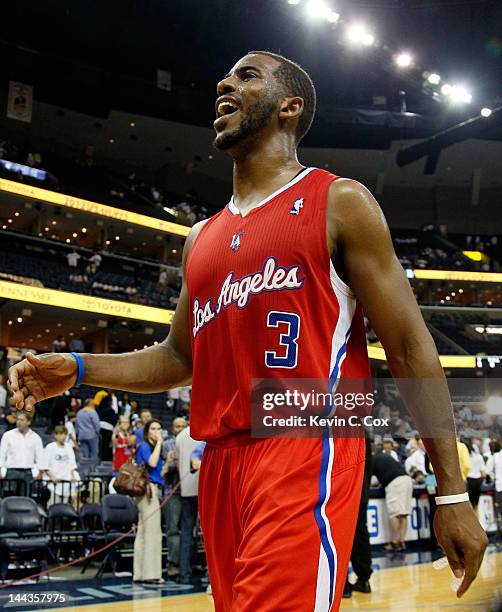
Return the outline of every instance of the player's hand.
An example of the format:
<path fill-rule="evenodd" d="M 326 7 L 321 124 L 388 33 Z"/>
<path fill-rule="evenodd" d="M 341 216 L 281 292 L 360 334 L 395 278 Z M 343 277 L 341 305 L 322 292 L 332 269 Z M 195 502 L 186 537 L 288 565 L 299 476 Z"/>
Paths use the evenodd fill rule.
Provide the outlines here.
<path fill-rule="evenodd" d="M 444 551 L 454 575 L 458 578 L 464 578 L 457 592 L 457 597 L 461 597 L 467 590 L 476 577 L 484 555 L 485 550 L 488 544 L 488 538 L 473 510 L 469 502 L 443 505 L 437 507 L 434 519 L 434 528 L 437 539 Z"/>
<path fill-rule="evenodd" d="M 28 352 L 25 359 L 9 369 L 9 381 L 16 408 L 33 411 L 35 403 L 45 399 L 59 395 L 74 385 L 77 378 L 77 362 L 70 354 L 60 353 L 49 353 L 36 356 Z"/>

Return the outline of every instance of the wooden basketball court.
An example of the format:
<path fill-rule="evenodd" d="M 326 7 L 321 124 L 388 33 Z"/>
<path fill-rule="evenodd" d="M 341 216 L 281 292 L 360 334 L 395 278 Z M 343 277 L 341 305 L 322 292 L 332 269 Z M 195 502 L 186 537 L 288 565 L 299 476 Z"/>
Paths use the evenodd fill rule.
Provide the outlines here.
<path fill-rule="evenodd" d="M 439 571 L 432 568 L 430 563 L 408 565 L 375 571 L 371 579 L 373 592 L 368 595 L 354 592 L 351 599 L 342 601 L 341 610 L 349 610 L 389 612 L 424 612 L 444 610 L 451 612 L 464 612 L 492 610 L 491 606 L 498 596 L 502 602 L 502 551 L 487 554 L 475 584 L 462 599 L 458 600 L 452 591 L 450 585 L 452 574 L 448 568 Z M 65 612 L 79 612 L 83 610 L 87 612 L 213 612 L 214 608 L 211 596 L 204 594 L 142 599 L 114 603 L 64 608 Z"/>

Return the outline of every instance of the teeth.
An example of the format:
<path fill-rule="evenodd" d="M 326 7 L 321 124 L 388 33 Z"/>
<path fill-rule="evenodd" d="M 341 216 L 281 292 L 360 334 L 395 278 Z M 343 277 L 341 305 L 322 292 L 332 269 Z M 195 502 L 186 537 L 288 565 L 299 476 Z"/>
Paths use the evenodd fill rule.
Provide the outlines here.
<path fill-rule="evenodd" d="M 217 110 L 219 115 L 223 115 L 231 113 L 233 111 L 238 109 L 237 105 L 229 101 L 224 101 L 219 104 Z"/>

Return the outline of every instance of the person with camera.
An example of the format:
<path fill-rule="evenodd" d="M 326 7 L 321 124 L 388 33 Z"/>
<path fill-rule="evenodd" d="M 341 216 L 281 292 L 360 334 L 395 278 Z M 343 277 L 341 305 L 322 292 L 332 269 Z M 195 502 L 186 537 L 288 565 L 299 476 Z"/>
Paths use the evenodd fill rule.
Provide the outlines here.
<path fill-rule="evenodd" d="M 139 513 L 137 534 L 134 545 L 134 560 L 133 581 L 142 582 L 157 584 L 162 584 L 162 543 L 161 516 L 159 503 L 163 482 L 162 470 L 164 462 L 161 455 L 162 445 L 162 425 L 158 420 L 152 419 L 144 425 L 144 440 L 138 448 L 136 458 L 136 464 L 146 466 L 150 481 L 145 495 L 136 499 Z"/>

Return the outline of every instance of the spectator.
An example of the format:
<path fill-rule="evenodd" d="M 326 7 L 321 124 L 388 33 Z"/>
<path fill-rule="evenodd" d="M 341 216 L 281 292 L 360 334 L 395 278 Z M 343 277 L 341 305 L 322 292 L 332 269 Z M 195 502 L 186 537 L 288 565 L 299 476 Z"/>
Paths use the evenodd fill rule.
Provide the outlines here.
<path fill-rule="evenodd" d="M 136 429 L 136 445 L 138 446 L 142 445 L 144 433 L 144 428 L 145 424 L 152 420 L 152 415 L 149 409 L 144 408 L 139 412 L 140 419 L 140 423 L 141 423 L 140 427 Z"/>
<path fill-rule="evenodd" d="M 48 426 L 46 433 L 51 433 L 56 425 L 63 424 L 65 423 L 66 417 L 71 408 L 71 397 L 69 391 L 65 391 L 64 393 L 55 397 L 49 405 Z"/>
<path fill-rule="evenodd" d="M 386 550 L 406 550 L 405 537 L 407 529 L 408 521 L 407 517 L 411 513 L 411 509 L 413 494 L 413 480 L 407 475 L 403 466 L 386 453 L 380 452 L 375 455 L 373 461 L 373 473 L 377 478 L 385 490 L 385 498 L 389 521 L 391 540 L 385 547 Z"/>
<path fill-rule="evenodd" d="M 192 559 L 195 546 L 195 538 L 194 534 L 197 516 L 198 488 L 199 472 L 192 472 L 192 453 L 199 447 L 199 442 L 190 437 L 190 428 L 186 427 L 177 435 L 175 444 L 178 463 L 179 476 L 181 481 L 181 513 L 180 522 L 181 526 L 180 549 L 180 584 L 192 584 Z"/>
<path fill-rule="evenodd" d="M 500 520 L 502 520 L 502 455 L 501 444 L 498 442 L 492 442 L 491 449 L 492 453 L 488 458 L 486 465 L 486 471 L 490 476 L 494 484 L 496 493 L 495 500 L 496 512 Z M 498 520 L 496 524 L 500 524 Z"/>
<path fill-rule="evenodd" d="M 467 475 L 467 490 L 469 495 L 469 499 L 475 511 L 478 505 L 481 492 L 481 486 L 486 476 L 485 462 L 477 447 L 472 446 L 471 441 L 465 440 L 464 443 L 469 450 L 472 468 Z"/>
<path fill-rule="evenodd" d="M 89 265 L 87 269 L 88 273 L 94 274 L 96 273 L 100 266 L 102 261 L 102 257 L 99 253 L 95 252 L 89 259 Z"/>
<path fill-rule="evenodd" d="M 118 423 L 112 435 L 113 459 L 113 474 L 116 475 L 124 463 L 133 455 L 136 441 L 135 436 L 131 432 L 130 422 L 128 416 L 120 416 L 118 419 Z"/>
<path fill-rule="evenodd" d="M 7 391 L 4 385 L 4 379 L 3 374 L 0 374 L 0 415 L 3 415 L 7 406 Z"/>
<path fill-rule="evenodd" d="M 389 455 L 394 459 L 399 462 L 399 458 L 396 451 L 394 449 L 394 443 L 393 439 L 389 437 L 385 437 L 383 440 L 383 447 L 382 452 L 383 452 Z"/>
<path fill-rule="evenodd" d="M 139 515 L 137 532 L 134 545 L 134 581 L 161 584 L 165 581 L 162 578 L 162 547 L 161 514 L 159 510 L 159 497 L 163 483 L 162 473 L 163 461 L 161 454 L 162 444 L 162 427 L 160 422 L 156 420 L 150 420 L 144 426 L 144 440 L 139 447 L 136 458 L 138 465 L 146 465 L 150 480 L 149 486 L 150 494 L 137 499 Z"/>
<path fill-rule="evenodd" d="M 180 492 L 178 487 L 175 491 L 164 507 L 164 513 L 168 554 L 168 576 L 179 575 L 180 524 L 181 504 Z M 179 482 L 179 475 L 176 463 L 176 450 L 175 441 L 177 436 L 182 430 L 188 426 L 188 422 L 184 419 L 179 417 L 173 420 L 171 427 L 171 435 L 163 442 L 162 455 L 165 459 L 164 470 L 164 476 L 166 488 L 166 493 L 173 491 Z"/>
<path fill-rule="evenodd" d="M 140 406 L 137 400 L 131 400 L 130 402 L 131 406 L 130 419 L 132 427 L 136 429 L 136 426 L 139 421 L 141 424 L 140 415 Z"/>
<path fill-rule="evenodd" d="M 418 438 L 417 444 L 417 448 L 414 449 L 409 457 L 405 460 L 405 469 L 407 474 L 413 477 L 416 471 L 421 472 L 424 474 L 426 473 L 426 466 L 425 449 L 422 440 Z"/>
<path fill-rule="evenodd" d="M 79 353 L 84 352 L 85 348 L 84 343 L 82 339 L 77 337 L 73 337 L 75 338 L 72 338 L 69 344 L 69 351 L 71 352 L 75 352 Z"/>
<path fill-rule="evenodd" d="M 69 267 L 75 269 L 78 267 L 78 262 L 81 257 L 81 255 L 74 250 L 72 252 L 67 254 L 66 256 L 68 264 Z"/>
<path fill-rule="evenodd" d="M 52 352 L 60 353 L 62 352 L 66 352 L 67 348 L 66 342 L 63 336 L 61 335 L 60 335 L 53 341 L 52 346 Z"/>
<path fill-rule="evenodd" d="M 70 390 L 70 410 L 76 413 L 79 411 L 82 406 L 82 399 L 79 394 L 78 388 L 74 388 Z"/>
<path fill-rule="evenodd" d="M 77 487 L 68 483 L 77 483 L 80 479 L 78 474 L 74 451 L 71 444 L 66 443 L 67 431 L 63 425 L 57 425 L 54 430 L 55 441 L 48 444 L 44 450 L 42 468 L 45 473 L 45 477 L 51 481 L 48 485 L 51 495 L 49 504 L 66 502 L 71 498 L 76 499 Z"/>
<path fill-rule="evenodd" d="M 125 416 L 129 418 L 129 417 L 131 413 L 131 405 L 129 399 L 129 394 L 127 393 L 123 393 L 121 399 L 118 403 L 119 413 L 120 416 Z"/>
<path fill-rule="evenodd" d="M 410 437 L 412 431 L 411 427 L 407 421 L 402 418 L 399 409 L 393 408 L 390 412 L 390 423 L 393 439 L 406 439 Z"/>
<path fill-rule="evenodd" d="M 465 482 L 467 479 L 467 477 L 472 467 L 471 459 L 469 453 L 469 451 L 466 445 L 458 440 L 457 441 L 457 451 L 458 451 L 460 467 L 462 476 Z"/>
<path fill-rule="evenodd" d="M 112 396 L 109 394 L 103 397 L 97 409 L 97 413 L 100 420 L 100 449 L 99 456 L 104 461 L 112 461 L 113 457 L 112 444 L 112 437 L 115 426 L 116 426 L 118 417 L 112 406 Z"/>
<path fill-rule="evenodd" d="M 31 483 L 39 475 L 40 465 L 43 459 L 43 445 L 40 436 L 31 430 L 33 414 L 24 410 L 16 412 L 16 428 L 5 432 L 0 441 L 0 470 L 2 478 L 21 480 L 25 483 L 25 495 L 30 495 Z"/>
<path fill-rule="evenodd" d="M 158 292 L 162 294 L 165 290 L 167 285 L 167 272 L 165 268 L 161 267 L 159 275 L 157 288 Z"/>
<path fill-rule="evenodd" d="M 75 427 L 77 416 L 76 412 L 70 411 L 67 416 L 65 424 L 65 428 L 67 432 L 66 442 L 70 444 L 74 450 L 78 449 L 78 445 Z"/>
<path fill-rule="evenodd" d="M 81 448 L 82 456 L 93 459 L 97 459 L 98 455 L 100 424 L 100 420 L 96 412 L 93 400 L 89 399 L 85 401 L 84 408 L 77 413 L 77 418 L 76 431 L 78 440 Z"/>

